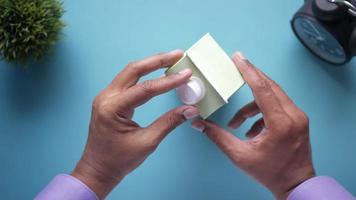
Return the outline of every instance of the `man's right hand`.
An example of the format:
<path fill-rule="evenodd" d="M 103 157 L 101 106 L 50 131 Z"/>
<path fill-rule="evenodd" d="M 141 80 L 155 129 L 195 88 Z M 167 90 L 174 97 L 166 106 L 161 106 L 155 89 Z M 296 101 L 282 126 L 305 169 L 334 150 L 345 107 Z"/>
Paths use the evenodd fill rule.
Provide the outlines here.
<path fill-rule="evenodd" d="M 292 101 L 278 85 L 250 63 L 241 53 L 237 53 L 233 58 L 234 63 L 239 69 L 254 95 L 254 101 L 248 104 L 238 111 L 229 123 L 229 127 L 234 128 L 238 128 L 245 120 L 262 112 L 263 117 L 255 122 L 250 130 L 245 134 L 249 139 L 245 141 L 241 140 L 211 121 L 197 120 L 193 122 L 193 127 L 198 130 L 204 132 L 233 162 L 237 166 L 246 172 L 268 188 L 275 196 L 279 200 L 286 199 L 291 191 L 302 182 L 315 176 L 311 155 L 311 150 L 309 138 L 309 124 L 307 116 Z"/>
<path fill-rule="evenodd" d="M 102 91 L 96 98 L 93 104 L 93 107 L 89 134 L 85 150 L 72 175 L 81 181 L 94 191 L 100 199 L 104 199 L 109 192 L 128 174 L 142 164 L 145 159 L 154 151 L 165 137 L 175 128 L 189 119 L 196 117 L 199 113 L 198 109 L 192 106 L 181 106 L 171 110 L 154 121 L 151 125 L 144 127 L 141 126 L 133 120 L 134 110 L 156 96 L 167 92 L 187 82 L 192 75 L 192 71 L 188 69 L 178 73 L 156 79 L 139 82 L 143 76 L 152 72 L 172 65 L 178 61 L 183 55 L 183 51 L 179 50 L 153 56 L 140 61 L 132 62 L 120 72 L 107 88 Z"/>

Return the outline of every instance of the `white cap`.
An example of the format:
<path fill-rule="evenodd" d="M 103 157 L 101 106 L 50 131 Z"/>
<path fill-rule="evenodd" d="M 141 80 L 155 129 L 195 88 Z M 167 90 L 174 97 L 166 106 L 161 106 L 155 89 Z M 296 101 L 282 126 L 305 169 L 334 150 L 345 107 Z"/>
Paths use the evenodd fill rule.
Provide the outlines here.
<path fill-rule="evenodd" d="M 189 105 L 193 105 L 197 103 L 203 99 L 205 95 L 205 87 L 203 82 L 198 78 L 193 76 L 189 79 L 191 80 L 185 84 L 182 85 L 177 88 L 177 93 L 183 103 Z"/>

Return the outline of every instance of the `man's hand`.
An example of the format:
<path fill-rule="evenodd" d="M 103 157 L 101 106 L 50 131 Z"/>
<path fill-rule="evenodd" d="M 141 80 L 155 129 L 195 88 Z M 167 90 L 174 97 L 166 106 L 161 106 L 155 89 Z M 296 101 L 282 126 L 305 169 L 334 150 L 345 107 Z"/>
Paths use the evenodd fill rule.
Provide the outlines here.
<path fill-rule="evenodd" d="M 141 61 L 131 63 L 114 79 L 110 85 L 97 96 L 93 104 L 92 116 L 90 126 L 90 131 L 86 147 L 81 159 L 72 174 L 87 185 L 102 199 L 129 173 L 140 165 L 156 148 L 166 135 L 176 127 L 188 119 L 191 119 L 199 114 L 197 108 L 190 106 L 183 106 L 170 111 L 162 116 L 147 127 L 141 127 L 131 119 L 135 108 L 143 104 L 155 96 L 169 91 L 188 81 L 192 74 L 191 70 L 185 70 L 178 74 L 138 83 L 140 77 L 166 66 L 172 65 L 182 57 L 183 54 L 180 50 L 154 56 Z"/>
<path fill-rule="evenodd" d="M 251 129 L 246 134 L 249 140 L 243 141 L 214 123 L 210 121 L 197 120 L 193 122 L 193 127 L 203 132 L 232 160 L 234 164 L 242 169 L 268 188 L 275 196 L 279 200 L 286 199 L 290 191 L 304 181 L 316 175 L 315 174 L 312 163 L 309 136 L 309 124 L 307 116 L 297 107 L 278 85 L 244 58 L 241 53 L 237 53 L 233 59 L 253 93 L 255 100 L 244 107 L 233 117 L 229 124 L 230 128 L 238 128 L 245 120 L 262 112 L 263 117 L 255 122 Z"/>

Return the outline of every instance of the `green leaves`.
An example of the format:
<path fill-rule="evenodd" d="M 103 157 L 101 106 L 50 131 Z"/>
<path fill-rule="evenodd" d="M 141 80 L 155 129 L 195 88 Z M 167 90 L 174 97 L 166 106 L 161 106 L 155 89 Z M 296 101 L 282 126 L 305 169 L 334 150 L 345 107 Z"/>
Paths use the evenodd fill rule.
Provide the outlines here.
<path fill-rule="evenodd" d="M 64 13 L 63 4 L 60 0 L 0 0 L 0 58 L 4 59 L 9 62 L 24 64 L 31 60 L 38 60 L 44 57 L 58 40 L 60 31 L 64 27 L 64 23 L 60 19 Z"/>

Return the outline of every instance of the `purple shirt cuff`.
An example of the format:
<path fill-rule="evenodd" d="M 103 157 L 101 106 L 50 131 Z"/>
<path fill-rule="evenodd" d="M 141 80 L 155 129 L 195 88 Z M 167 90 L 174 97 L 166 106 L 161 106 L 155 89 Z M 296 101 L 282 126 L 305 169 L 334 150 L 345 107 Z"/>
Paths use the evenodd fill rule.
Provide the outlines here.
<path fill-rule="evenodd" d="M 330 177 L 324 176 L 319 176 L 310 179 L 304 182 L 294 189 L 291 193 L 287 199 L 288 200 L 320 200 L 318 199 L 327 200 L 356 200 L 356 198 L 341 186 L 337 181 Z"/>
<path fill-rule="evenodd" d="M 60 174 L 55 177 L 35 198 L 35 200 L 97 200 L 99 199 L 93 191 L 87 186 L 79 180 L 72 176 L 64 174 Z"/>

